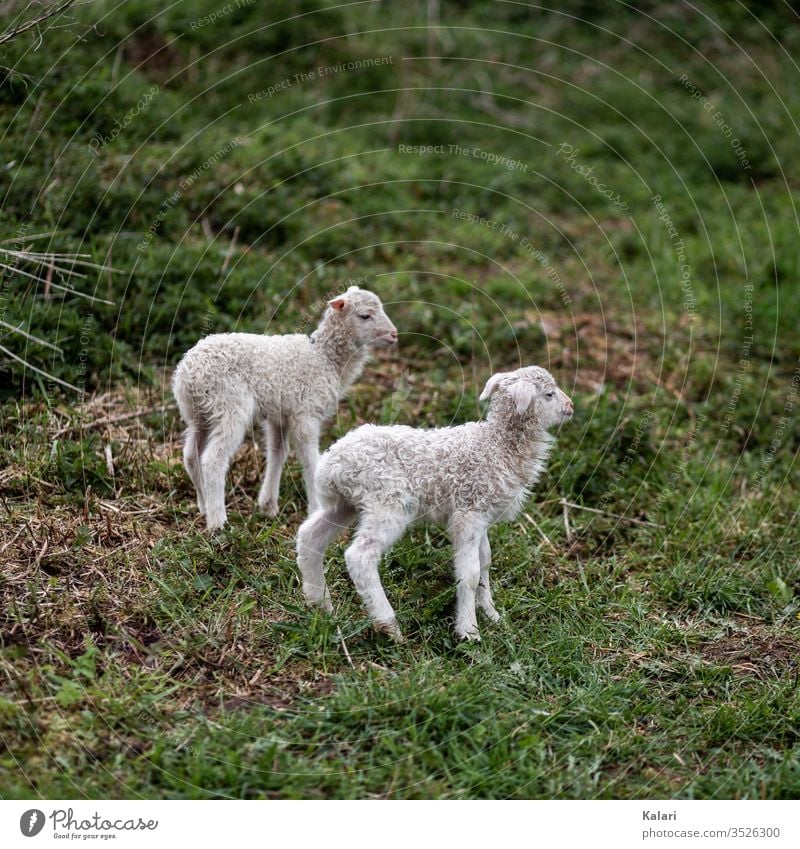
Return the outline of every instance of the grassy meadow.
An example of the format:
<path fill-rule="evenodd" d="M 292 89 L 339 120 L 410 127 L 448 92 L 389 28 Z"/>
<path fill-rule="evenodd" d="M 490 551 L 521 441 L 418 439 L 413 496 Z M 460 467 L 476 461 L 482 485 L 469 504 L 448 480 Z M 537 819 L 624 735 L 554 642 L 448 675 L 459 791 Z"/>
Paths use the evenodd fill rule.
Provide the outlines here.
<path fill-rule="evenodd" d="M 0 533 L 0 796 L 7 798 L 792 798 L 800 795 L 800 526 L 800 447 L 799 18 L 784 3 L 569 2 L 551 10 L 521 2 L 177 2 L 160 9 L 144 0 L 95 0 L 0 45 Z M 335 615 L 305 610 L 294 565 L 294 533 L 305 516 L 304 486 L 293 457 L 284 474 L 279 517 L 270 520 L 254 511 L 263 460 L 254 435 L 241 450 L 228 478 L 229 527 L 215 536 L 205 533 L 180 456 L 181 425 L 169 389 L 170 372 L 184 351 L 211 331 L 311 332 L 327 296 L 353 282 L 378 292 L 400 333 L 400 346 L 373 359 L 324 434 L 324 446 L 362 421 L 447 426 L 481 416 L 477 397 L 492 372 L 533 363 L 548 367 L 575 403 L 576 416 L 561 432 L 547 473 L 518 520 L 490 531 L 498 624 L 481 621 L 482 643 L 459 644 L 452 632 L 454 594 L 449 543 L 440 529 L 418 527 L 386 556 L 381 575 L 407 639 L 401 646 L 373 633 L 335 545 L 328 565 Z M 43 265 L 31 252 L 84 256 L 82 266 L 66 256 Z"/>

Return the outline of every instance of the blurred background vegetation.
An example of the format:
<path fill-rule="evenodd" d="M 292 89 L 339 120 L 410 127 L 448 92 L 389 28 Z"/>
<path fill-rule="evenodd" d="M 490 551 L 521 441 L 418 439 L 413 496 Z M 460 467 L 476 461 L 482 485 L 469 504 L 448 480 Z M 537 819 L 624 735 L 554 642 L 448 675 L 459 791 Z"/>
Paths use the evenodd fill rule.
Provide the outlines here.
<path fill-rule="evenodd" d="M 488 356 L 543 360 L 549 344 L 538 313 L 553 310 L 565 317 L 602 310 L 630 324 L 640 316 L 657 371 L 679 369 L 697 400 L 706 399 L 717 359 L 739 360 L 744 282 L 755 288 L 760 327 L 753 352 L 771 361 L 800 354 L 795 327 L 799 251 L 792 176 L 797 168 L 795 53 L 800 32 L 786 4 L 706 4 L 696 13 L 682 3 L 639 3 L 636 10 L 576 2 L 549 11 L 518 3 L 443 2 L 431 29 L 427 3 L 176 3 L 163 11 L 132 1 L 79 5 L 40 41 L 29 33 L 6 45 L 0 97 L 4 160 L 0 166 L 0 233 L 11 245 L 20 235 L 53 234 L 34 243 L 40 250 L 88 252 L 95 262 L 113 267 L 82 280 L 81 291 L 104 302 L 48 293 L 13 271 L 4 277 L 5 321 L 59 346 L 59 352 L 4 334 L 2 343 L 36 366 L 75 385 L 80 358 L 87 363 L 86 389 L 121 379 L 151 379 L 151 367 L 170 364 L 205 331 L 292 327 L 307 306 L 346 279 L 362 275 L 387 298 L 416 305 L 400 318 L 414 345 L 430 356 L 446 348 L 461 363 Z M 659 194 L 686 249 L 698 319 L 689 328 L 673 241 L 652 202 Z M 6 393 L 36 393 L 45 380 L 5 357 L 1 382 Z M 746 169 L 716 120 L 717 111 L 746 151 Z M 586 168 L 623 203 L 613 203 L 576 169 Z M 492 220 L 495 229 L 453 217 L 453 209 Z M 413 145 L 437 145 L 447 152 L 424 155 L 399 152 Z M 712 112 L 693 96 L 682 75 L 712 103 Z M 521 243 L 544 254 L 557 278 Z M 566 143 L 579 154 L 571 163 L 559 152 Z M 571 301 L 566 308 L 555 281 L 562 280 Z M 85 322 L 91 322 L 90 345 L 80 343 Z"/>

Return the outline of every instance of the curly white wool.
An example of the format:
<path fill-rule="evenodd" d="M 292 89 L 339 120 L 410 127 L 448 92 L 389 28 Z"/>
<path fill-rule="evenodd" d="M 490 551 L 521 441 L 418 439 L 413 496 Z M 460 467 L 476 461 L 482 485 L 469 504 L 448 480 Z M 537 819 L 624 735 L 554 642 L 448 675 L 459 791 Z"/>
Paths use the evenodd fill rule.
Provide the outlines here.
<path fill-rule="evenodd" d="M 334 414 L 339 400 L 359 376 L 372 348 L 393 345 L 397 340 L 397 332 L 374 293 L 354 287 L 331 301 L 319 326 L 311 336 L 300 334 L 277 336 L 242 333 L 214 334 L 203 339 L 184 356 L 173 375 L 173 390 L 182 417 L 187 426 L 183 453 L 184 465 L 196 489 L 198 507 L 211 530 L 224 526 L 226 519 L 224 487 L 229 464 L 254 421 L 261 422 L 265 434 L 267 465 L 258 500 L 259 507 L 270 515 L 277 515 L 280 478 L 291 438 L 301 460 L 310 507 L 314 507 L 313 478 L 319 455 L 318 446 L 321 425 Z"/>
<path fill-rule="evenodd" d="M 332 607 L 323 572 L 325 548 L 358 518 L 360 522 L 354 540 L 344 554 L 348 571 L 377 628 L 400 639 L 400 628 L 380 582 L 378 567 L 382 554 L 417 520 L 445 525 L 453 543 L 457 594 L 456 633 L 464 639 L 479 639 L 475 603 L 493 620 L 498 619 L 489 584 L 490 549 L 487 532 L 491 524 L 515 518 L 545 467 L 552 440 L 548 430 L 572 417 L 572 403 L 545 369 L 533 366 L 494 375 L 487 383 L 480 399 L 493 398 L 486 420 L 447 428 L 419 429 L 403 426 L 363 426 L 347 434 L 324 453 L 317 468 L 316 487 L 320 508 L 307 518 L 297 534 L 297 556 L 307 602 L 331 611 Z"/>

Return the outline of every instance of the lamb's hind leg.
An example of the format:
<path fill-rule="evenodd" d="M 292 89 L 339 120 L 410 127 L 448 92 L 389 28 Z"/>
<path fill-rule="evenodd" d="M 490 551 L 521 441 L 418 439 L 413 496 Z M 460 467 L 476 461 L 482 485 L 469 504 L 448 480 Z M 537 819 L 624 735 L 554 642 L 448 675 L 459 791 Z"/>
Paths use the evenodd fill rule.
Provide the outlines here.
<path fill-rule="evenodd" d="M 297 537 L 297 560 L 303 583 L 303 594 L 308 604 L 332 612 L 331 598 L 325 581 L 323 564 L 325 549 L 353 523 L 357 512 L 349 505 L 341 503 L 332 507 L 319 509 L 306 519 L 299 529 Z"/>
<path fill-rule="evenodd" d="M 243 440 L 252 420 L 252 409 L 248 410 L 234 408 L 226 410 L 223 419 L 219 421 L 210 429 L 205 449 L 200 457 L 200 467 L 203 495 L 206 511 L 207 529 L 214 530 L 223 527 L 227 518 L 225 504 L 225 481 L 230 462 Z"/>
<path fill-rule="evenodd" d="M 280 424 L 269 421 L 265 421 L 263 425 L 266 447 L 265 446 L 266 466 L 263 479 L 258 498 L 258 507 L 269 516 L 276 516 L 280 510 L 278 504 L 281 473 L 288 454 L 289 447 L 287 435 Z"/>
<path fill-rule="evenodd" d="M 402 535 L 409 522 L 404 516 L 386 515 L 370 515 L 363 519 L 354 539 L 344 554 L 350 576 L 372 619 L 374 629 L 388 634 L 399 641 L 402 637 L 395 613 L 386 596 L 380 580 L 378 567 L 383 553 L 393 545 Z"/>
<path fill-rule="evenodd" d="M 315 484 L 315 474 L 319 459 L 320 424 L 318 420 L 306 415 L 295 418 L 291 425 L 292 429 L 291 435 L 303 469 L 303 475 L 307 496 L 309 514 L 314 512 L 318 506 Z"/>
<path fill-rule="evenodd" d="M 201 515 L 205 515 L 205 508 L 200 470 L 199 460 L 205 441 L 205 432 L 191 423 L 186 431 L 184 439 L 183 458 L 185 468 L 195 488 L 198 509 Z"/>

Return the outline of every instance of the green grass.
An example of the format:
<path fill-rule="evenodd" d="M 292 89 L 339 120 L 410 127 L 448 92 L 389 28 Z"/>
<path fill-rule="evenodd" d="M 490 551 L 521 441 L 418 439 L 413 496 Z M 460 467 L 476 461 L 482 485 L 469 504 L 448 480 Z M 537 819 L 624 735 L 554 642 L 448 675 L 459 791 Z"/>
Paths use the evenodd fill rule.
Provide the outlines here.
<path fill-rule="evenodd" d="M 87 394 L 78 399 L 0 353 L 0 793 L 3 797 L 796 798 L 800 790 L 798 446 L 798 189 L 796 22 L 782 5 L 704 4 L 710 19 L 680 3 L 607 8 L 575 1 L 565 14 L 508 3 L 442 3 L 443 28 L 432 36 L 424 29 L 426 4 L 302 4 L 303 19 L 286 20 L 297 4 L 243 7 L 210 27 L 191 27 L 219 2 L 180 3 L 153 18 L 150 3 L 81 7 L 69 28 L 46 31 L 43 46 L 17 38 L 0 58 L 0 239 L 46 233 L 38 247 L 86 252 L 117 269 L 80 280 L 77 288 L 111 303 L 50 292 L 16 272 L 0 280 L 0 319 L 58 345 L 58 353 L 0 328 L 0 345 Z M 380 293 L 401 333 L 400 346 L 371 364 L 325 435 L 326 444 L 363 420 L 441 426 L 478 417 L 477 395 L 491 372 L 531 361 L 548 366 L 575 400 L 576 418 L 562 430 L 547 474 L 518 521 L 492 530 L 496 600 L 505 620 L 483 624 L 480 646 L 454 640 L 451 550 L 440 530 L 418 527 L 388 554 L 381 573 L 408 640 L 400 646 L 374 634 L 343 568 L 341 544 L 329 552 L 334 616 L 308 612 L 301 603 L 292 544 L 306 504 L 298 467 L 287 467 L 277 520 L 253 512 L 262 460 L 253 443 L 245 445 L 228 478 L 229 528 L 215 537 L 204 534 L 180 460 L 179 425 L 167 386 L 181 353 L 209 331 L 310 329 L 324 295 L 355 279 Z M 253 102 L 248 95 L 309 70 L 376 57 L 392 62 L 297 83 Z M 733 126 L 752 167 L 745 170 L 712 115 Z M 114 139 L 114 128 L 154 84 L 159 91 Z M 604 197 L 573 165 L 589 169 L 626 207 Z M 680 79 L 684 74 L 715 106 L 705 111 Z M 439 145 L 444 152 L 416 156 L 399 145 Z M 513 169 L 488 162 L 475 149 L 521 164 Z M 682 289 L 678 241 L 692 272 Z M 579 151 L 573 163 L 557 153 L 563 143 Z"/>

